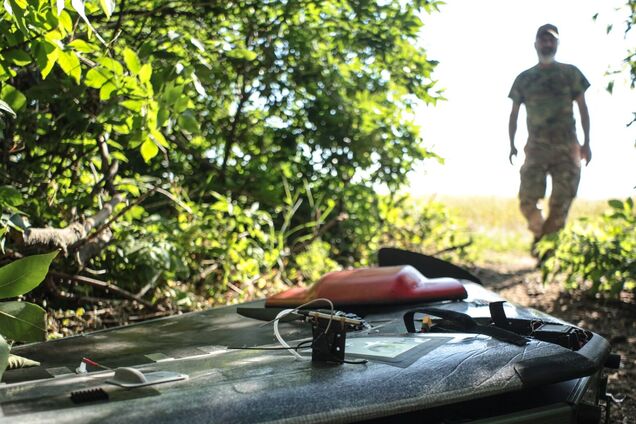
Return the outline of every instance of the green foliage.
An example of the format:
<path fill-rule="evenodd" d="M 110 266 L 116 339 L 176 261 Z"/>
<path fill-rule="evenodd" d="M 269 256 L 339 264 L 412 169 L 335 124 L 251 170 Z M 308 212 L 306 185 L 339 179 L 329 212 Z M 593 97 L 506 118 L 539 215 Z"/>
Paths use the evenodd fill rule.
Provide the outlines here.
<path fill-rule="evenodd" d="M 4 252 L 5 243 L 6 239 L 6 235 L 11 228 L 21 233 L 25 224 L 23 213 L 17 208 L 23 204 L 23 199 L 21 193 L 13 187 L 9 186 L 0 186 L 0 251 Z"/>
<path fill-rule="evenodd" d="M 10 356 L 9 351 L 10 349 L 8 344 L 6 340 L 0 335 L 0 378 L 8 366 L 9 356 Z"/>
<path fill-rule="evenodd" d="M 629 11 L 629 14 L 626 20 L 626 28 L 625 32 L 626 34 L 633 29 L 636 24 L 636 0 L 627 0 L 626 5 Z M 636 85 L 636 50 L 633 49 L 628 52 L 628 55 L 625 59 L 626 64 L 629 66 L 631 78 L 631 84 L 633 89 Z"/>
<path fill-rule="evenodd" d="M 40 284 L 48 272 L 50 264 L 58 252 L 53 252 L 48 254 L 36 255 L 20 259 L 0 268 L 0 299 L 15 297 L 27 293 Z"/>
<path fill-rule="evenodd" d="M 20 301 L 12 301 L 8 302 L 0 302 L 0 378 L 8 363 L 9 350 L 3 336 L 16 341 L 44 341 L 46 332 L 45 323 L 45 311 L 40 307 L 31 303 Z M 0 299 L 13 298 L 29 292 L 43 281 L 48 271 L 50 264 L 58 252 L 53 252 L 48 254 L 32 256 L 20 259 L 0 268 Z"/>
<path fill-rule="evenodd" d="M 339 270 L 340 266 L 330 258 L 330 245 L 322 240 L 318 239 L 312 242 L 304 252 L 300 253 L 294 258 L 303 279 L 311 283 L 318 281 L 323 276 L 329 272 Z"/>
<path fill-rule="evenodd" d="M 84 239 L 66 246 L 58 271 L 71 275 L 90 272 L 162 307 L 185 310 L 267 295 L 299 280 L 315 281 L 322 273 L 343 266 L 370 264 L 382 243 L 432 252 L 464 242 L 452 218 L 438 206 L 412 207 L 378 195 L 378 186 L 397 191 L 416 162 L 436 156 L 423 148 L 413 117 L 416 106 L 440 99 L 431 75 L 436 65 L 416 43 L 424 14 L 436 10 L 437 1 L 390 2 L 342 1 L 229 1 L 220 5 L 156 0 L 74 0 L 70 2 L 6 0 L 10 7 L 0 11 L 0 184 L 0 247 L 15 252 L 36 251 L 44 245 L 26 247 L 20 241 L 27 228 L 63 229 L 74 225 L 89 229 Z M 65 287 L 68 280 L 56 277 L 52 283 L 79 296 L 96 297 L 96 288 L 86 286 Z M 106 204 L 115 207 L 109 219 L 94 227 L 84 225 L 103 212 Z M 88 246 L 96 250 L 80 261 Z M 124 193 L 127 201 L 109 203 Z"/>
<path fill-rule="evenodd" d="M 474 259 L 473 253 L 469 249 L 472 239 L 465 223 L 460 220 L 457 215 L 450 211 L 448 207 L 439 202 L 431 201 L 426 202 L 416 201 L 405 195 L 395 201 L 391 198 L 380 204 L 380 211 L 383 218 L 383 230 L 377 248 L 383 245 L 389 245 L 415 251 L 419 251 L 452 261 L 462 261 Z"/>
<path fill-rule="evenodd" d="M 14 340 L 28 342 L 41 341 L 45 340 L 46 329 L 45 326 L 45 311 L 39 306 L 32 303 L 19 301 L 11 302 L 0 302 L 0 333 L 7 338 Z"/>
<path fill-rule="evenodd" d="M 65 9 L 57 16 L 50 2 L 16 2 L 11 12 L 3 11 L 6 36 L 0 68 L 1 96 L 17 113 L 28 103 L 39 107 L 25 109 L 18 117 L 16 142 L 25 144 L 25 152 L 14 157 L 15 166 L 23 166 L 31 153 L 47 146 L 48 139 L 60 140 L 64 148 L 51 164 L 35 164 L 34 169 L 54 172 L 74 161 L 72 156 L 94 150 L 90 139 L 105 136 L 112 151 L 146 173 L 165 172 L 156 160 L 160 152 L 168 157 L 170 170 L 180 175 L 204 170 L 215 179 L 197 182 L 198 188 L 228 189 L 248 188 L 256 195 L 276 193 L 281 181 L 262 171 L 265 164 L 283 170 L 287 177 L 302 176 L 316 185 L 325 184 L 332 190 L 341 190 L 343 181 L 372 170 L 363 180 L 395 185 L 404 181 L 405 170 L 428 153 L 419 147 L 416 129 L 406 116 L 418 99 L 435 102 L 430 76 L 434 63 L 411 45 L 421 24 L 415 13 L 417 7 L 431 7 L 427 1 L 408 5 L 376 5 L 363 2 L 255 3 L 230 3 L 222 8 L 202 8 L 184 3 L 169 11 L 161 1 L 127 1 L 116 23 L 101 15 L 93 1 L 84 5 L 91 14 L 94 26 L 70 24 L 74 11 Z M 122 33 L 104 49 L 92 36 L 108 33 L 113 26 Z M 139 9 L 149 11 L 145 20 L 134 19 Z M 28 137 L 20 129 L 34 126 L 39 129 Z M 87 23 L 84 11 L 76 10 Z M 149 168 L 137 162 L 141 158 Z"/>
<path fill-rule="evenodd" d="M 624 11 L 626 15 L 624 22 L 625 26 L 624 34 L 627 38 L 629 32 L 633 29 L 636 24 L 636 0 L 625 0 L 624 7 L 622 8 L 617 8 L 617 10 Z M 636 88 L 636 48 L 631 48 L 626 52 L 627 56 L 623 60 L 625 68 L 629 71 L 632 89 Z M 609 80 L 606 89 L 611 94 L 614 88 L 615 80 Z M 636 112 L 633 112 L 633 120 L 627 125 L 629 126 L 636 122 Z M 621 69 L 617 69 L 608 73 L 608 75 L 620 73 Z M 610 24 L 607 28 L 608 33 L 614 29 L 614 26 Z M 598 13 L 594 18 L 595 20 L 598 16 Z"/>
<path fill-rule="evenodd" d="M 109 275 L 124 286 L 137 291 L 148 285 L 154 288 L 169 280 L 176 282 L 192 282 L 199 286 L 209 287 L 209 295 L 214 295 L 215 291 L 225 291 L 230 283 L 238 287 L 268 272 L 277 265 L 281 255 L 278 244 L 278 238 L 271 215 L 259 209 L 258 204 L 248 205 L 217 193 L 212 193 L 213 203 L 188 203 L 189 210 L 180 210 L 174 220 L 167 220 L 140 207 L 135 211 L 136 217 L 130 221 L 122 223 L 117 234 L 117 241 L 108 249 L 103 257 L 95 261 L 96 266 L 108 267 Z"/>
<path fill-rule="evenodd" d="M 610 209 L 602 216 L 596 219 L 582 218 L 570 225 L 555 237 L 549 238 L 539 244 L 539 253 L 551 255 L 542 265 L 543 278 L 544 282 L 558 274 L 564 274 L 567 288 L 588 288 L 592 293 L 605 292 L 615 297 L 623 290 L 634 290 L 636 286 L 636 213 L 633 199 L 629 198 L 625 201 L 615 200 L 608 201 Z"/>

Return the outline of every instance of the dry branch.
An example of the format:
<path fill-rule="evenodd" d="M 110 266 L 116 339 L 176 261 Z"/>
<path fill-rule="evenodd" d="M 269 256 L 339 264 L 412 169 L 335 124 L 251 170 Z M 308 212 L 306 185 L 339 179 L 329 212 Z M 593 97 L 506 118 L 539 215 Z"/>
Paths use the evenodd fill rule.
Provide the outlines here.
<path fill-rule="evenodd" d="M 471 245 L 473 242 L 472 238 L 469 240 L 461 244 L 452 246 L 449 247 L 438 251 L 432 254 L 432 256 L 437 256 L 443 253 L 446 253 L 451 251 L 458 250 L 462 249 Z"/>
<path fill-rule="evenodd" d="M 90 231 L 97 226 L 103 223 L 112 213 L 116 205 L 124 200 L 124 194 L 116 194 L 108 203 L 104 204 L 103 208 L 97 213 L 83 222 L 75 222 L 64 228 L 30 228 L 25 230 L 22 235 L 22 241 L 25 246 L 50 246 L 62 249 L 65 254 L 70 246 L 86 238 Z"/>
<path fill-rule="evenodd" d="M 134 300 L 147 307 L 154 310 L 155 306 L 151 303 L 111 283 L 98 280 L 88 277 L 77 275 L 70 275 L 55 271 L 50 271 L 50 275 L 56 277 L 73 281 L 84 284 L 86 284 L 106 290 L 109 290 L 131 300 Z"/>

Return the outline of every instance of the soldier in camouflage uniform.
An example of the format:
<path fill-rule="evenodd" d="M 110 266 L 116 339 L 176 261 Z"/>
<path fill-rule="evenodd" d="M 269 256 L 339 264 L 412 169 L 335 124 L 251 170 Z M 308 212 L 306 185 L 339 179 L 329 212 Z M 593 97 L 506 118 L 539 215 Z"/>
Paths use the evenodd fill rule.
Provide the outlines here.
<path fill-rule="evenodd" d="M 539 64 L 523 72 L 515 79 L 509 95 L 513 102 L 509 123 L 510 149 L 509 161 L 517 154 L 514 142 L 520 105 L 525 104 L 527 114 L 528 140 L 524 150 L 526 158 L 520 172 L 520 187 L 519 191 L 520 209 L 528 223 L 528 227 L 535 237 L 535 243 L 544 235 L 556 232 L 564 226 L 570 206 L 577 192 L 580 176 L 580 160 L 585 159 L 587 165 L 591 158 L 589 131 L 589 116 L 583 92 L 591 85 L 575 66 L 554 61 L 559 39 L 558 30 L 554 25 L 547 24 L 540 27 L 537 32 L 535 45 L 539 58 Z M 545 196 L 547 174 L 552 178 L 552 191 L 549 202 L 549 213 L 545 221 L 536 203 Z M 577 102 L 585 139 L 583 145 L 578 145 L 573 110 L 573 102 Z"/>

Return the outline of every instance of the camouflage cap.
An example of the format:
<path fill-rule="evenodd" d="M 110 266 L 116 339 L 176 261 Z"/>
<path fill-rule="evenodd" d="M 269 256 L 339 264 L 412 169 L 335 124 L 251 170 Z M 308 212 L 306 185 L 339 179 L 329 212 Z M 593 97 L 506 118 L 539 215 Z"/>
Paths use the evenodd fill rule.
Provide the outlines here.
<path fill-rule="evenodd" d="M 551 24 L 543 24 L 537 31 L 536 38 L 538 38 L 544 34 L 548 34 L 552 36 L 556 39 L 558 40 L 559 39 L 559 35 L 557 27 Z"/>

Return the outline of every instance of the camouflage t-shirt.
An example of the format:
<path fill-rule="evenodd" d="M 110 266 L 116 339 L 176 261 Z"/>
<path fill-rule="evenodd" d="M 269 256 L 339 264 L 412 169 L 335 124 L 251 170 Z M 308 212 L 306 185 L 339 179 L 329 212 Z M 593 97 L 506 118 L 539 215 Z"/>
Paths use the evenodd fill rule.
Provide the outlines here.
<path fill-rule="evenodd" d="M 530 139 L 552 143 L 561 141 L 565 143 L 572 140 L 576 133 L 573 111 L 573 101 L 591 85 L 578 68 L 572 65 L 555 62 L 550 66 L 543 68 L 537 65 L 523 72 L 516 78 L 510 91 L 509 96 L 513 101 L 525 104 L 527 115 L 527 124 Z"/>

